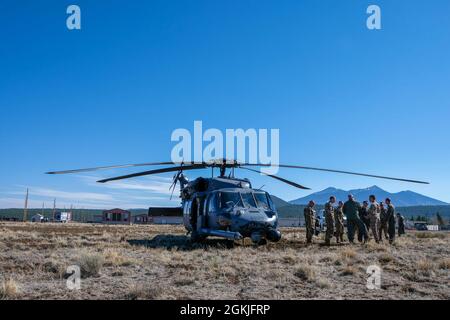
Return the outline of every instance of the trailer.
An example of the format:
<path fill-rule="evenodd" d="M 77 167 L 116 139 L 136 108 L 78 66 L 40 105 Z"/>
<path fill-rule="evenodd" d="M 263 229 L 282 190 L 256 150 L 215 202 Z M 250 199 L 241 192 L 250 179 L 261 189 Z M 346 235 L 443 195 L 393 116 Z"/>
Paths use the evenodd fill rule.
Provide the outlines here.
<path fill-rule="evenodd" d="M 71 221 L 72 217 L 72 213 L 70 212 L 56 212 L 54 216 L 54 220 L 55 222 L 66 223 L 70 221 Z"/>

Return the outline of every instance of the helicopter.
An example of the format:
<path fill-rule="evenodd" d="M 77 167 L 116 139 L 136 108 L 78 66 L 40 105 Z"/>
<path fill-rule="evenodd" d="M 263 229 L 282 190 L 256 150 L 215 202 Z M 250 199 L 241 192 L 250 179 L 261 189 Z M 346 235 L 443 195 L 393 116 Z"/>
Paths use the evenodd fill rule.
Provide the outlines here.
<path fill-rule="evenodd" d="M 260 188 L 253 188 L 251 181 L 246 178 L 235 178 L 235 169 L 241 169 L 260 174 L 277 180 L 299 189 L 310 190 L 310 188 L 273 174 L 254 169 L 258 167 L 273 167 L 321 171 L 376 178 L 423 184 L 429 184 L 428 182 L 369 174 L 338 170 L 293 165 L 252 163 L 242 163 L 235 160 L 221 159 L 205 162 L 160 162 L 107 166 L 72 170 L 47 172 L 47 174 L 65 174 L 123 168 L 153 166 L 169 166 L 161 168 L 98 180 L 98 184 L 144 176 L 174 172 L 173 182 L 169 189 L 172 193 L 172 197 L 178 183 L 179 184 L 181 205 L 178 209 L 183 218 L 183 222 L 192 242 L 204 241 L 209 236 L 224 238 L 232 241 L 250 238 L 255 245 L 265 245 L 268 241 L 277 242 L 281 240 L 282 236 L 278 226 L 278 213 L 270 194 Z M 210 178 L 200 177 L 190 181 L 185 174 L 186 171 L 205 169 L 211 168 L 212 173 Z M 213 172 L 216 167 L 220 171 L 219 176 L 215 177 Z"/>

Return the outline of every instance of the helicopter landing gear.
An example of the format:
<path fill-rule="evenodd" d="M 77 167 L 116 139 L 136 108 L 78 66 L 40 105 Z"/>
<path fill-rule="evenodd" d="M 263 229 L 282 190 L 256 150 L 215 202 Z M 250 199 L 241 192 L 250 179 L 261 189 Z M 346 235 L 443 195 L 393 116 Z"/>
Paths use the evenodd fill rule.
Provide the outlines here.
<path fill-rule="evenodd" d="M 271 229 L 266 233 L 266 237 L 269 241 L 274 242 L 278 242 L 280 241 L 282 236 L 280 231 L 275 229 Z"/>
<path fill-rule="evenodd" d="M 260 246 L 268 244 L 266 239 L 261 232 L 253 232 L 251 235 L 251 239 L 254 245 Z"/>
<path fill-rule="evenodd" d="M 190 237 L 191 242 L 194 243 L 202 242 L 202 241 L 206 240 L 207 236 L 206 236 L 199 234 L 200 233 L 196 231 L 192 231 Z"/>

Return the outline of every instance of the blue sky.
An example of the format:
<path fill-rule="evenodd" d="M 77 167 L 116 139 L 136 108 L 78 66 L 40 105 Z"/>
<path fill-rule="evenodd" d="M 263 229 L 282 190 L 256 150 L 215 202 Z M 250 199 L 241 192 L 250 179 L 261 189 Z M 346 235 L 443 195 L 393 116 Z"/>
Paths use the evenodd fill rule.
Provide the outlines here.
<path fill-rule="evenodd" d="M 375 184 L 391 192 L 409 189 L 450 203 L 449 125 L 450 113 L 450 2 L 445 0 L 423 1 L 398 0 L 288 1 L 249 0 L 213 1 L 122 1 L 3 1 L 0 5 L 0 207 L 22 207 L 25 188 L 30 187 L 32 206 L 50 205 L 55 196 L 59 206 L 99 208 L 120 207 L 126 208 L 176 204 L 167 201 L 171 174 L 106 185 L 97 185 L 94 179 L 136 171 L 126 170 L 67 176 L 46 176 L 45 171 L 113 164 L 170 160 L 172 130 L 179 128 L 192 129 L 194 120 L 202 120 L 205 128 L 280 128 L 280 162 L 350 170 L 431 181 L 431 185 L 419 185 L 317 172 L 281 170 L 280 175 L 308 186 L 315 192 L 330 186 L 346 189 L 366 187 Z M 289 200 L 309 194 L 251 173 L 241 172 L 259 186 L 265 184 L 268 191 Z M 370 3 L 380 5 L 382 12 L 382 30 L 371 31 L 366 28 L 366 9 Z M 71 4 L 80 5 L 82 15 L 82 30 L 70 31 L 66 28 L 66 7 Z"/>

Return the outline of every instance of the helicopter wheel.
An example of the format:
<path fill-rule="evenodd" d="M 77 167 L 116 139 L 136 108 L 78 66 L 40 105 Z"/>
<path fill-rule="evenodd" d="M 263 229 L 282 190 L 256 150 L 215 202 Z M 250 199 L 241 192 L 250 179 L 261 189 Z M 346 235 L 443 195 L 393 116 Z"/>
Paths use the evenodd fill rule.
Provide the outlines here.
<path fill-rule="evenodd" d="M 258 244 L 258 245 L 262 246 L 267 245 L 268 242 L 267 239 L 265 239 L 265 238 L 261 240 Z"/>
<path fill-rule="evenodd" d="M 235 246 L 235 241 L 233 240 L 226 240 L 226 248 L 229 249 L 233 249 Z"/>
<path fill-rule="evenodd" d="M 255 232 L 251 234 L 251 239 L 254 245 L 256 246 L 260 246 L 265 245 L 267 244 L 267 240 L 263 235 L 261 232 Z"/>
<path fill-rule="evenodd" d="M 263 239 L 258 242 L 253 242 L 254 247 L 264 246 L 267 245 L 268 241 L 265 239 Z"/>

